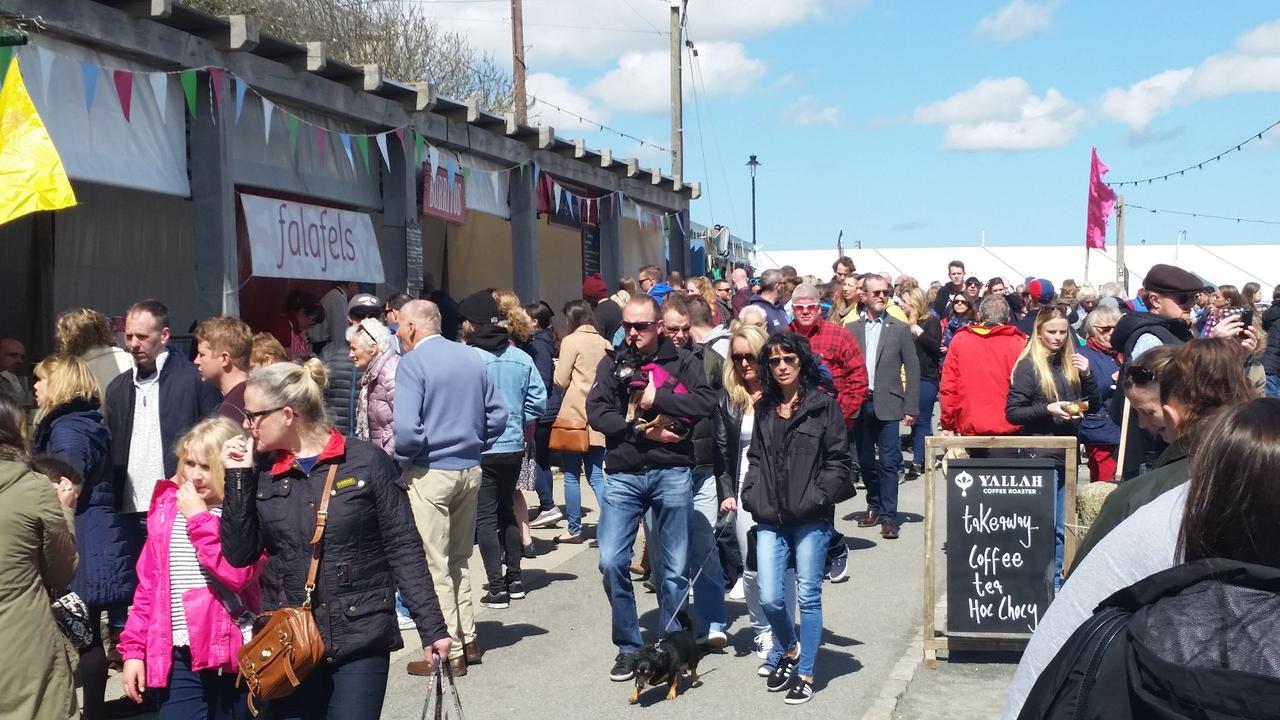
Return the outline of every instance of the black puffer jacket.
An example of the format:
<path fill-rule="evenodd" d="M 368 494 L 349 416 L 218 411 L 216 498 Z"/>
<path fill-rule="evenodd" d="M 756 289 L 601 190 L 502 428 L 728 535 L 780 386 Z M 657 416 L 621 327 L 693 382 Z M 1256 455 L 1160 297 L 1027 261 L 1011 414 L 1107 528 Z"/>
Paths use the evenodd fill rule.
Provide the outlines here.
<path fill-rule="evenodd" d="M 1078 436 L 1080 421 L 1058 422 L 1046 407 L 1052 401 L 1042 394 L 1039 382 L 1030 358 L 1024 358 L 1015 365 L 1006 403 L 1006 418 L 1009 423 L 1022 426 L 1017 435 L 1030 435 Z M 1078 390 L 1069 384 L 1060 362 L 1061 355 L 1055 355 L 1051 360 L 1051 369 L 1059 401 L 1076 401 L 1089 403 L 1085 415 L 1101 409 L 1101 400 L 1096 381 L 1092 374 L 1080 376 L 1080 386 Z"/>
<path fill-rule="evenodd" d="M 1269 307 L 1262 316 L 1262 326 L 1267 335 L 1265 351 L 1262 360 L 1263 367 L 1267 375 L 1280 375 L 1280 325 L 1275 321 L 1280 320 L 1280 302 L 1276 302 Z"/>
<path fill-rule="evenodd" d="M 337 430 L 346 437 L 354 437 L 354 418 L 358 392 L 358 382 L 360 375 L 355 369 L 354 364 L 348 354 L 347 342 L 329 342 L 320 356 L 326 367 L 328 379 L 324 392 L 326 407 Z"/>
<path fill-rule="evenodd" d="M 247 567 L 267 551 L 268 564 L 262 580 L 263 611 L 302 604 L 311 554 L 310 540 L 315 528 L 315 515 L 330 466 L 338 462 L 321 551 L 312 611 L 324 641 L 328 662 L 388 653 L 403 646 L 395 611 L 395 595 L 397 586 L 415 621 L 424 647 L 448 635 L 426 563 L 423 545 L 412 515 L 405 486 L 389 457 L 370 442 L 344 438 L 335 431 L 311 472 L 306 475 L 291 455 L 261 458 L 256 468 L 228 470 L 220 537 L 227 560 L 236 567 Z"/>
<path fill-rule="evenodd" d="M 853 460 L 848 446 L 847 431 L 842 412 L 836 400 L 819 389 L 805 394 L 791 419 L 782 419 L 774 409 L 758 404 L 751 447 L 748 452 L 749 465 L 741 494 L 743 508 L 752 514 L 757 523 L 780 526 L 789 526 L 818 521 L 833 522 L 835 505 L 855 495 L 851 471 Z"/>

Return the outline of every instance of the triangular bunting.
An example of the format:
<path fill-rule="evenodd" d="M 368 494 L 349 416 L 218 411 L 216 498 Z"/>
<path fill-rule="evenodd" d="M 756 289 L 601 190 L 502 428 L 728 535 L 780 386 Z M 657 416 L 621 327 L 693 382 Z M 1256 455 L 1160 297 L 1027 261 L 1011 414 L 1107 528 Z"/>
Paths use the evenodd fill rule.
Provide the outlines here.
<path fill-rule="evenodd" d="M 453 187 L 457 171 L 457 162 L 455 158 L 450 155 L 445 161 L 445 166 L 447 183 L 449 187 Z"/>
<path fill-rule="evenodd" d="M 352 150 L 351 136 L 347 133 L 340 133 L 340 140 L 349 163 L 349 164 L 353 171 L 355 170 L 354 160 Z"/>
<path fill-rule="evenodd" d="M 133 80 L 133 73 L 125 70 L 113 70 L 113 79 L 121 109 L 126 122 L 130 122 L 131 114 L 131 100 Z"/>
<path fill-rule="evenodd" d="M 6 170 L 0 176 L 0 225 L 33 212 L 55 210 L 76 205 L 76 198 L 57 151 L 27 91 L 21 73 L 19 59 L 9 63 L 6 58 L 6 69 L 0 94 L 0 114 L 3 130 L 0 134 L 0 166 Z"/>
<path fill-rule="evenodd" d="M 358 135 L 356 138 L 356 148 L 363 161 L 366 173 L 370 172 L 369 163 L 369 156 L 368 135 Z"/>
<path fill-rule="evenodd" d="M 81 65 L 82 79 L 87 111 L 91 112 L 100 68 L 92 63 L 82 62 Z"/>
<path fill-rule="evenodd" d="M 269 145 L 271 124 L 271 120 L 275 107 L 273 102 L 264 97 L 262 103 L 264 122 L 264 143 Z"/>
<path fill-rule="evenodd" d="M 375 139 L 376 143 L 382 158 L 388 170 L 391 168 L 387 142 L 387 132 L 376 134 Z"/>
<path fill-rule="evenodd" d="M 558 214 L 561 198 L 561 189 L 558 183 L 553 183 L 552 189 L 553 199 L 553 211 Z"/>
<path fill-rule="evenodd" d="M 207 69 L 209 75 L 213 96 L 218 110 L 221 110 L 223 102 L 223 81 L 224 71 L 221 67 L 212 66 Z"/>
<path fill-rule="evenodd" d="M 54 64 L 57 58 L 52 50 L 42 45 L 35 46 L 38 62 L 40 66 L 41 82 L 41 98 L 48 98 L 48 90 L 54 70 Z M 3 70 L 0 70 L 0 85 L 3 85 Z M 4 66 L 4 61 L 0 58 L 0 66 Z M 0 54 L 4 49 L 0 47 Z"/>
<path fill-rule="evenodd" d="M 247 84 L 242 81 L 239 77 L 233 77 L 235 88 L 235 122 L 238 124 L 242 111 L 247 88 Z"/>
<path fill-rule="evenodd" d="M 195 70 L 185 70 L 180 73 L 180 79 L 183 89 L 188 109 L 191 117 L 195 119 L 197 111 L 196 98 L 197 79 Z"/>
<path fill-rule="evenodd" d="M 287 123 L 290 135 L 291 143 L 291 150 L 296 151 L 298 131 L 299 127 L 299 121 L 297 117 L 292 115 L 287 115 Z"/>
<path fill-rule="evenodd" d="M 313 126 L 313 132 L 316 143 L 318 147 L 318 164 L 322 166 L 325 164 L 327 145 L 327 138 L 324 130 L 317 126 Z"/>
<path fill-rule="evenodd" d="M 428 162 L 430 164 L 433 175 L 441 165 L 439 155 L 439 150 L 433 146 L 428 146 L 427 151 Z"/>
<path fill-rule="evenodd" d="M 168 74 L 161 72 L 154 72 L 149 74 L 149 79 L 153 92 L 153 94 L 162 124 L 166 124 L 167 105 Z"/>
<path fill-rule="evenodd" d="M 3 87 L 4 81 L 13 51 L 12 46 L 4 46 L 0 48 L 0 88 Z"/>
<path fill-rule="evenodd" d="M 421 134 L 414 131 L 414 166 L 421 164 L 425 149 L 425 139 Z"/>

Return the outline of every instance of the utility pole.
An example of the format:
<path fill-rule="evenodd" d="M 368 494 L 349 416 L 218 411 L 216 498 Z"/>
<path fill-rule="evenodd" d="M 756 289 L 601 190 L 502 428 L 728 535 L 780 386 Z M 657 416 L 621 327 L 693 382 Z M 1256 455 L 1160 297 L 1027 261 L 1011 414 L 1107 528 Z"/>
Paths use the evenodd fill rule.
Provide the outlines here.
<path fill-rule="evenodd" d="M 511 0 L 512 18 L 513 90 L 513 102 L 516 121 L 522 125 L 527 124 L 527 110 L 528 106 L 525 86 L 526 70 L 524 52 L 522 6 L 522 0 Z"/>
<path fill-rule="evenodd" d="M 746 164 L 749 168 L 751 180 L 751 197 L 752 239 L 753 249 L 757 244 L 756 221 L 756 173 L 757 169 L 761 164 L 758 160 L 756 155 L 750 155 Z"/>
<path fill-rule="evenodd" d="M 685 0 L 670 0 L 670 77 L 672 178 L 683 178 L 682 98 L 682 10 Z"/>
<path fill-rule="evenodd" d="M 1124 245 L 1125 199 L 1123 195 L 1118 195 L 1115 206 L 1117 222 L 1116 229 L 1116 281 L 1123 286 L 1126 294 L 1128 294 L 1127 275 L 1124 258 Z"/>

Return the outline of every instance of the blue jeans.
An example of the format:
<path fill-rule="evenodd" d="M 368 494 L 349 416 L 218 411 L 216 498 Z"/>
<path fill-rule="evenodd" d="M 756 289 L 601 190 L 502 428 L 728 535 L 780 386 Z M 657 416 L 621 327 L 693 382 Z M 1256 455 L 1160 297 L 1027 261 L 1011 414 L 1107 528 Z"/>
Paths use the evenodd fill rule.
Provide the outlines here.
<path fill-rule="evenodd" d="M 716 544 L 715 527 L 719 506 L 714 469 L 711 465 L 694 468 L 692 475 L 693 511 L 688 514 L 688 574 L 693 583 L 694 601 L 693 625 L 696 637 L 704 637 L 711 631 L 723 632 L 726 628 L 725 579 Z"/>
<path fill-rule="evenodd" d="M 933 435 L 932 421 L 934 408 L 939 394 L 939 384 L 933 380 L 921 378 L 919 385 L 920 389 L 920 400 L 916 423 L 912 430 L 913 446 L 913 463 L 923 466 L 925 464 L 924 457 L 925 438 Z"/>
<path fill-rule="evenodd" d="M 167 686 L 159 690 L 159 720 L 248 720 L 251 716 L 247 703 L 247 688 L 236 688 L 236 675 L 231 673 L 220 673 L 216 670 L 192 671 L 189 651 L 185 647 L 174 650 L 171 671 Z"/>
<path fill-rule="evenodd" d="M 569 535 L 578 535 L 581 531 L 582 512 L 581 503 L 581 478 L 585 473 L 587 481 L 595 493 L 601 516 L 603 515 L 604 497 L 603 481 L 604 482 L 603 466 L 605 455 L 605 448 L 592 446 L 586 453 L 561 453 L 562 467 L 564 479 L 565 511 L 567 518 Z"/>
<path fill-rule="evenodd" d="M 856 425 L 858 436 L 857 451 L 862 478 L 867 491 L 868 509 L 878 511 L 881 521 L 890 521 L 896 525 L 900 524 L 897 514 L 898 494 L 898 476 L 902 463 L 902 455 L 898 431 L 899 421 L 884 421 L 877 419 L 869 397 L 862 407 Z M 878 463 L 876 455 L 877 447 L 879 451 Z"/>
<path fill-rule="evenodd" d="M 686 571 L 688 560 L 688 517 L 692 500 L 690 467 L 655 469 L 640 473 L 610 473 L 605 492 L 606 497 L 597 532 L 603 586 L 612 611 L 612 641 L 622 653 L 634 653 L 643 645 L 629 570 L 638 527 L 646 511 L 652 507 L 656 512 L 656 526 L 661 563 L 655 574 L 659 600 L 659 636 L 678 628 L 674 617 L 686 595 L 688 585 Z"/>
<path fill-rule="evenodd" d="M 552 421 L 541 421 L 536 424 L 534 437 L 536 470 L 535 479 L 535 490 L 539 501 L 538 512 L 549 511 L 555 507 L 553 492 L 553 478 L 550 463 L 549 437 Z"/>
<path fill-rule="evenodd" d="M 800 646 L 798 674 L 805 677 L 813 677 L 816 657 L 823 630 L 822 603 L 821 594 L 827 547 L 834 526 L 828 521 L 793 526 L 756 525 L 756 556 L 760 601 L 774 635 L 774 642 L 786 650 L 794 648 L 798 639 Z M 800 618 L 800 631 L 797 638 L 794 617 L 787 604 L 784 585 L 788 559 L 793 553 L 796 561 L 797 601 Z"/>
<path fill-rule="evenodd" d="M 357 658 L 333 665 L 321 662 L 290 696 L 270 702 L 270 716 L 273 720 L 379 720 L 385 695 L 389 668 L 389 653 L 377 656 Z"/>
<path fill-rule="evenodd" d="M 1268 374 L 1266 375 L 1265 390 L 1265 396 L 1274 398 L 1280 397 L 1280 375 L 1274 375 Z"/>

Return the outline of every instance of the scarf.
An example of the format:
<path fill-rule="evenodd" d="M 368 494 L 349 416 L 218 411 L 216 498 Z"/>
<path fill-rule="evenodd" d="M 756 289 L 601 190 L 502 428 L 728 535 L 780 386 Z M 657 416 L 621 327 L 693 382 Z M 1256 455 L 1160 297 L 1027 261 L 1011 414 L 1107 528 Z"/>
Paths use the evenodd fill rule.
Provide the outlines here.
<path fill-rule="evenodd" d="M 1086 346 L 1094 350 L 1112 358 L 1118 363 L 1122 362 L 1122 353 L 1114 348 L 1104 345 L 1095 338 L 1091 337 L 1086 341 Z"/>
<path fill-rule="evenodd" d="M 368 441 L 370 437 L 368 414 L 369 385 L 372 379 L 374 366 L 378 363 L 376 356 L 358 381 L 359 390 L 357 394 L 357 401 L 355 419 L 355 435 L 357 439 Z"/>

